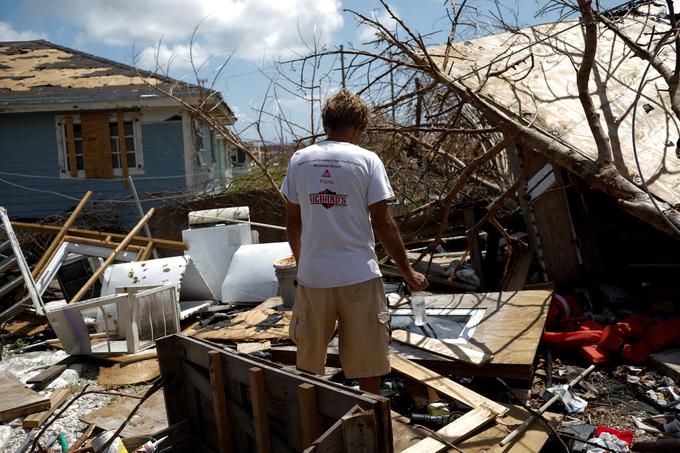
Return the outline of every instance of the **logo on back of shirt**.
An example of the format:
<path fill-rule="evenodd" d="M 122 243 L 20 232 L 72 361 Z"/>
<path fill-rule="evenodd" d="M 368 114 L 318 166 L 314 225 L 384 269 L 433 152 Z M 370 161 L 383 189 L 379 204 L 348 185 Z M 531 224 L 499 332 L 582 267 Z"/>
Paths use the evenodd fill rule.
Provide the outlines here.
<path fill-rule="evenodd" d="M 347 206 L 347 201 L 348 195 L 336 194 L 338 193 L 328 190 L 330 189 L 326 189 L 318 193 L 309 194 L 309 203 L 313 205 L 318 204 L 322 205 L 324 208 L 329 209 L 335 206 Z"/>
<path fill-rule="evenodd" d="M 323 173 L 321 177 L 324 178 L 330 178 L 331 176 L 331 174 L 327 168 Z"/>

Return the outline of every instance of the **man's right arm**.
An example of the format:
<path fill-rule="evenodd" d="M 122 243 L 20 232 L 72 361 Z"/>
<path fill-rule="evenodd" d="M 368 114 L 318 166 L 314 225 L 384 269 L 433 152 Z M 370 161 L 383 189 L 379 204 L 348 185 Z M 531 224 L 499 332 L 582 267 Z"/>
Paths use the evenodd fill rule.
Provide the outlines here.
<path fill-rule="evenodd" d="M 294 255 L 297 263 L 299 263 L 301 244 L 301 236 L 302 224 L 300 206 L 289 201 L 286 204 L 286 228 L 287 238 Z"/>
<path fill-rule="evenodd" d="M 426 277 L 413 269 L 408 260 L 402 238 L 397 226 L 385 200 L 373 204 L 368 207 L 375 232 L 378 238 L 401 271 L 412 292 L 420 291 L 426 288 L 428 284 Z"/>

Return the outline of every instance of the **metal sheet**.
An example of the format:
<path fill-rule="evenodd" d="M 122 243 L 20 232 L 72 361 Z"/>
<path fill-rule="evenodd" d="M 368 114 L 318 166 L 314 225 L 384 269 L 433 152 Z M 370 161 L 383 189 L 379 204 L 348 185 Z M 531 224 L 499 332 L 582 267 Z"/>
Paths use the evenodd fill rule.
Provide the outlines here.
<path fill-rule="evenodd" d="M 278 260 L 293 255 L 288 242 L 274 243 L 243 245 L 234 254 L 230 267 L 222 286 L 222 302 L 226 303 L 233 302 L 261 302 L 278 294 L 278 283 L 274 270 L 273 263 Z"/>
<path fill-rule="evenodd" d="M 222 285 L 232 260 L 233 256 L 240 246 L 252 243 L 251 226 L 244 224 L 236 225 L 222 225 L 206 228 L 189 229 L 182 231 L 182 238 L 189 246 L 189 250 L 184 255 L 190 255 L 214 295 L 221 300 Z"/>
<path fill-rule="evenodd" d="M 177 288 L 178 300 L 217 300 L 205 280 L 196 267 L 190 256 L 179 256 L 152 260 L 117 264 L 108 267 L 104 272 L 102 284 L 102 295 L 111 295 L 116 293 L 116 288 L 160 286 L 171 284 Z"/>

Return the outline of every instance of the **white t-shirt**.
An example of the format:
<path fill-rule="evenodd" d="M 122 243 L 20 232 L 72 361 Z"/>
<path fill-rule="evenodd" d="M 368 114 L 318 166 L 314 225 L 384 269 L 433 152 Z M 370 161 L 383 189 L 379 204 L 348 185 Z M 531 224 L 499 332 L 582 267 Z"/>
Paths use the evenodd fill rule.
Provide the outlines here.
<path fill-rule="evenodd" d="M 375 153 L 349 143 L 327 140 L 298 151 L 292 156 L 281 190 L 289 201 L 300 206 L 302 222 L 301 243 L 301 253 L 297 274 L 298 281 L 308 287 L 323 288 L 345 286 L 360 283 L 381 276 L 375 250 L 375 241 L 371 225 L 368 206 L 394 196 L 383 163 Z"/>

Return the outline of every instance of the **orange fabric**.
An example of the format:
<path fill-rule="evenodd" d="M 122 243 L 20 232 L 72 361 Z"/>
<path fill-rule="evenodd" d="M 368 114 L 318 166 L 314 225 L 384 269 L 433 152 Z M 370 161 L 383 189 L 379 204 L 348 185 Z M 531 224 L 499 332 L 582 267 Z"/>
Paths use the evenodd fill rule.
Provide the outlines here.
<path fill-rule="evenodd" d="M 546 344 L 559 349 L 571 349 L 582 345 L 593 344 L 599 342 L 602 333 L 598 331 L 575 331 L 573 332 L 544 332 L 542 339 Z"/>
<path fill-rule="evenodd" d="M 602 349 L 610 352 L 619 353 L 624 343 L 621 337 L 621 333 L 616 325 L 609 325 L 604 328 L 601 339 L 598 345 L 600 349 Z"/>
<path fill-rule="evenodd" d="M 579 347 L 578 350 L 582 357 L 592 364 L 600 364 L 605 362 L 610 359 L 610 354 L 607 352 L 598 348 L 598 346 L 593 344 L 594 345 L 584 345 Z"/>
<path fill-rule="evenodd" d="M 675 317 L 657 324 L 656 324 L 649 329 L 645 338 L 650 348 L 651 352 L 658 352 L 680 342 L 680 317 Z"/>

